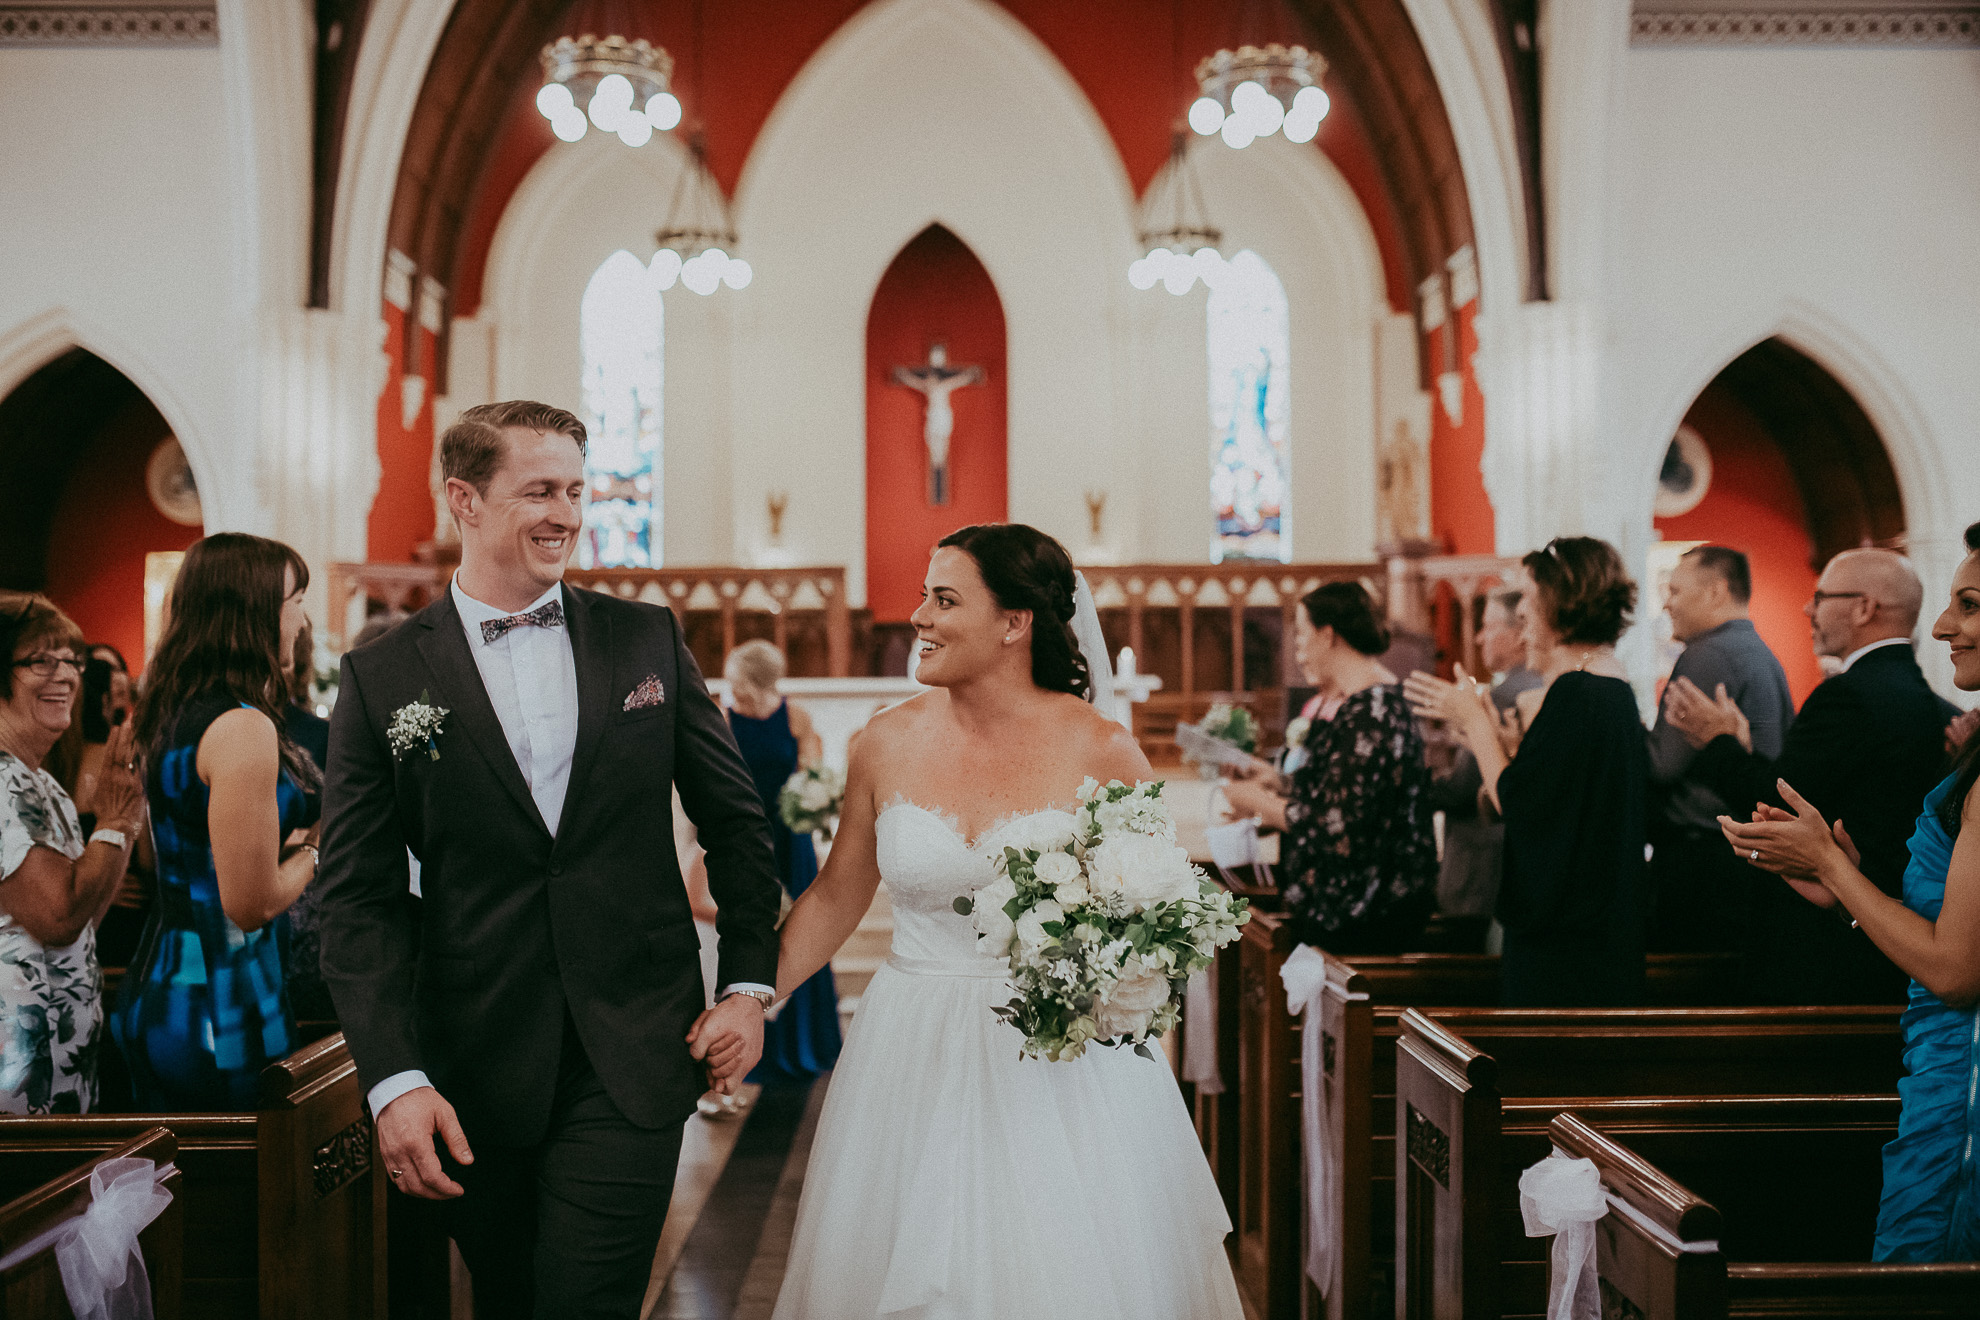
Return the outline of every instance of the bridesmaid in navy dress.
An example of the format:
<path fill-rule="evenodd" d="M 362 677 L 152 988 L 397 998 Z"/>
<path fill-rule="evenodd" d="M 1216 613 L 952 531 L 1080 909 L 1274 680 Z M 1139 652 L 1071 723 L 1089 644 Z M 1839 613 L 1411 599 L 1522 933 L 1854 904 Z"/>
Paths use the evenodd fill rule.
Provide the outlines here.
<path fill-rule="evenodd" d="M 818 874 L 818 863 L 811 834 L 798 835 L 783 825 L 778 802 L 783 786 L 800 765 L 815 765 L 822 757 L 822 746 L 806 713 L 783 698 L 777 688 L 786 668 L 783 654 L 769 642 L 753 641 L 736 648 L 725 660 L 724 672 L 730 687 L 728 721 L 769 817 L 779 871 L 791 900 L 798 898 Z M 766 1084 L 807 1081 L 832 1068 L 839 1055 L 841 1039 L 836 988 L 829 965 L 801 985 L 766 1025 L 762 1059 L 746 1080 Z"/>
<path fill-rule="evenodd" d="M 254 536 L 218 533 L 190 548 L 174 586 L 170 626 L 150 667 L 135 729 L 150 768 L 148 788 L 157 853 L 157 897 L 110 1023 L 130 1068 L 138 1108 L 148 1111 L 252 1110 L 262 1069 L 298 1047 L 278 937 L 279 919 L 315 876 L 314 816 L 318 769 L 284 732 L 287 657 L 302 623 L 307 567 L 290 547 Z"/>

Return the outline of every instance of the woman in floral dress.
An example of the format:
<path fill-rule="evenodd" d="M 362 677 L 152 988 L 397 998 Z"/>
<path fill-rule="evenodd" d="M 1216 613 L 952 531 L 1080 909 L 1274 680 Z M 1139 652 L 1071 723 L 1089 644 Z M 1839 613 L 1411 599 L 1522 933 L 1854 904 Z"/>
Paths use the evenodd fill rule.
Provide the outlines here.
<path fill-rule="evenodd" d="M 9 661 L 0 675 L 0 1113 L 86 1113 L 96 1102 L 101 982 L 95 954 L 94 927 L 116 894 L 144 818 L 141 783 L 131 764 L 131 737 L 128 728 L 112 729 L 95 789 L 98 828 L 85 840 L 73 802 L 41 764 L 71 722 L 81 681 L 83 638 L 76 626 L 40 595 L 0 592 L 0 650 Z"/>

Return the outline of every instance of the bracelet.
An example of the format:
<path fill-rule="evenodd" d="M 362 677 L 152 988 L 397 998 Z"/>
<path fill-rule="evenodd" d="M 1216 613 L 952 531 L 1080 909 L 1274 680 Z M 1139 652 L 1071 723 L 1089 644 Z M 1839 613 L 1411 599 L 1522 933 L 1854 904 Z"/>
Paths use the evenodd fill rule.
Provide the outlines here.
<path fill-rule="evenodd" d="M 315 845 L 305 843 L 298 847 L 298 852 L 306 852 L 312 857 L 312 868 L 313 872 L 320 870 L 320 852 Z"/>

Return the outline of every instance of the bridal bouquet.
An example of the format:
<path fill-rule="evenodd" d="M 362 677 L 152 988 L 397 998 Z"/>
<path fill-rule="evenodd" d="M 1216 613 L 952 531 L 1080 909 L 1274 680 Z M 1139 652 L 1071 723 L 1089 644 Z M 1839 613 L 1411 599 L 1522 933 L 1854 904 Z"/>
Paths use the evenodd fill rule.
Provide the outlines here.
<path fill-rule="evenodd" d="M 829 841 L 832 834 L 832 822 L 842 811 L 845 787 L 843 773 L 828 766 L 821 765 L 801 768 L 786 782 L 779 796 L 780 815 L 787 827 L 797 834 L 820 833 Z"/>
<path fill-rule="evenodd" d="M 1208 965 L 1217 949 L 1233 941 L 1249 917 L 1246 901 L 1210 883 L 1175 840 L 1175 828 L 1159 783 L 1100 785 L 1089 777 L 1080 790 L 1074 825 L 1037 833 L 995 859 L 997 878 L 971 896 L 957 898 L 955 910 L 971 917 L 984 953 L 1008 957 L 1015 999 L 992 1011 L 1024 1033 L 1023 1054 L 1057 1061 L 1078 1058 L 1090 1041 L 1115 1046 L 1132 1042 L 1137 1053 L 1153 1057 L 1145 1043 L 1178 1021 L 1183 987 L 1190 973 Z"/>

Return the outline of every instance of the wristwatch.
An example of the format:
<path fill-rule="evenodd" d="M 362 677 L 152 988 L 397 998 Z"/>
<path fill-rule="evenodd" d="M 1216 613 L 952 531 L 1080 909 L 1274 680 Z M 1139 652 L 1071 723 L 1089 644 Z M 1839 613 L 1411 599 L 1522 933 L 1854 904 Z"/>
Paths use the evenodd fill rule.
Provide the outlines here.
<path fill-rule="evenodd" d="M 774 994 L 766 991 L 750 989 L 735 989 L 722 996 L 717 1000 L 718 1004 L 731 997 L 740 996 L 746 996 L 758 1001 L 766 1013 L 774 1006 L 775 1000 Z"/>
<path fill-rule="evenodd" d="M 103 842 L 121 851 L 129 848 L 129 839 L 126 833 L 120 830 L 106 827 L 97 829 L 89 836 L 89 842 Z"/>

